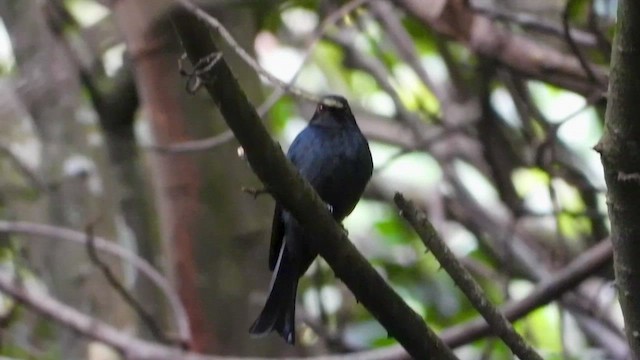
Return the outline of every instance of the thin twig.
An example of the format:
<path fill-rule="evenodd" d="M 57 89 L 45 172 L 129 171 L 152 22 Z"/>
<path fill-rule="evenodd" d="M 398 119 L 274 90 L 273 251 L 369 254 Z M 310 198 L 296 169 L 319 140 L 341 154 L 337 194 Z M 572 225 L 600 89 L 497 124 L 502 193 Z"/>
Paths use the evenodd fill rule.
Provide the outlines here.
<path fill-rule="evenodd" d="M 150 279 L 162 292 L 165 295 L 174 315 L 175 319 L 176 327 L 182 341 L 191 343 L 191 334 L 188 316 L 185 309 L 171 285 L 168 282 L 153 266 L 143 259 L 114 242 L 96 236 L 93 240 L 96 249 L 117 257 L 123 261 L 131 265 L 138 271 Z M 0 233 L 11 233 L 29 235 L 39 239 L 46 238 L 69 241 L 81 244 L 86 246 L 87 240 L 86 235 L 82 232 L 64 228 L 49 225 L 26 222 L 13 222 L 0 220 Z"/>
<path fill-rule="evenodd" d="M 407 305 L 353 245 L 348 239 L 342 227 L 337 224 L 316 192 L 287 159 L 281 149 L 273 140 L 244 93 L 229 67 L 223 59 L 216 68 L 215 81 L 205 83 L 206 88 L 244 149 L 248 162 L 258 177 L 270 190 L 277 201 L 290 211 L 304 228 L 319 235 L 310 239 L 308 246 L 323 257 L 336 274 L 347 286 L 354 295 L 394 338 L 413 356 L 420 359 L 433 358 L 453 360 L 457 358 L 420 316 Z M 217 51 L 217 46 L 208 35 L 206 27 L 189 16 L 175 16 L 173 20 L 186 52 L 192 61 Z"/>
<path fill-rule="evenodd" d="M 588 61 L 583 54 L 577 45 L 570 30 L 569 20 L 570 12 L 574 4 L 574 0 L 568 0 L 564 9 L 562 16 L 562 21 L 563 29 L 566 40 L 572 51 L 576 57 L 584 71 L 590 81 L 599 85 L 603 85 L 601 81 L 596 76 Z"/>
<path fill-rule="evenodd" d="M 187 349 L 189 344 L 179 340 L 173 339 L 167 336 L 150 313 L 142 306 L 124 286 L 106 263 L 100 259 L 96 250 L 94 232 L 94 224 L 90 223 L 86 227 L 85 231 L 86 235 L 86 243 L 87 253 L 91 261 L 102 273 L 109 284 L 136 313 L 148 329 L 153 337 L 162 343 L 170 345 L 178 345 L 183 348 Z"/>
<path fill-rule="evenodd" d="M 556 22 L 527 13 L 519 13 L 513 12 L 496 7 L 485 7 L 472 4 L 471 9 L 477 13 L 493 19 L 514 23 L 521 26 L 522 28 L 547 34 L 564 37 L 566 33 L 562 26 Z M 575 41 L 584 46 L 597 46 L 597 40 L 595 36 L 587 32 L 572 28 L 570 32 Z"/>
<path fill-rule="evenodd" d="M 227 143 L 233 139 L 234 139 L 233 133 L 229 130 L 225 130 L 224 132 L 208 138 L 204 139 L 180 142 L 168 145 L 146 145 L 142 147 L 145 149 L 155 151 L 159 154 L 164 155 L 177 155 L 210 150 Z"/>
<path fill-rule="evenodd" d="M 562 297 L 562 295 L 570 291 L 587 278 L 601 270 L 607 264 L 611 262 L 612 258 L 612 247 L 609 239 L 605 239 L 596 245 L 582 253 L 581 255 L 572 261 L 562 269 L 554 273 L 544 280 L 540 282 L 538 286 L 524 298 L 520 300 L 508 303 L 501 307 L 508 318 L 512 321 L 517 320 L 537 308 Z M 449 331 L 445 331 L 444 339 L 451 340 Z M 474 327 L 467 323 L 467 331 Z M 475 326 L 480 326 L 482 322 L 476 322 Z M 456 332 L 451 329 L 451 333 Z"/>
<path fill-rule="evenodd" d="M 293 86 L 304 68 L 310 59 L 316 46 L 323 37 L 329 27 L 335 24 L 342 18 L 364 4 L 375 0 L 353 0 L 346 3 L 328 15 L 315 30 L 311 40 L 303 55 L 301 64 L 294 74 L 287 87 L 283 88 L 277 88 L 263 104 L 257 109 L 258 113 L 262 116 L 273 106 L 282 95 L 286 93 L 290 86 Z"/>
<path fill-rule="evenodd" d="M 399 2 L 405 10 L 429 28 L 443 36 L 455 40 L 477 54 L 499 62 L 511 68 L 528 77 L 542 80 L 571 90 L 584 95 L 604 91 L 606 87 L 596 84 L 585 76 L 584 71 L 578 62 L 571 57 L 547 45 L 503 28 L 488 19 L 473 12 L 469 7 L 464 5 L 465 0 L 400 0 Z M 607 81 L 607 74 L 601 66 L 594 66 L 594 71 L 603 81 Z M 446 4 L 444 11 L 433 11 L 434 8 L 441 8 Z"/>
<path fill-rule="evenodd" d="M 385 66 L 376 58 L 367 55 L 358 50 L 354 45 L 352 34 L 344 31 L 338 34 L 333 34 L 324 36 L 330 41 L 344 49 L 345 55 L 354 68 L 360 69 L 368 73 L 375 79 L 378 84 L 392 99 L 396 108 L 397 118 L 409 127 L 419 147 L 427 147 L 428 139 L 425 138 L 424 123 L 420 117 L 415 113 L 407 109 L 394 86 L 390 80 L 388 72 Z"/>
<path fill-rule="evenodd" d="M 190 0 L 175 0 L 179 3 L 188 11 L 201 20 L 209 27 L 217 31 L 231 48 L 252 68 L 258 73 L 268 79 L 271 84 L 286 90 L 296 96 L 307 99 L 311 101 L 333 107 L 341 107 L 341 103 L 328 99 L 324 99 L 303 89 L 293 86 L 279 79 L 261 67 L 257 61 L 242 47 L 238 43 L 226 28 L 222 25 L 220 21 L 203 10 Z"/>
<path fill-rule="evenodd" d="M 446 99 L 446 95 L 441 87 L 436 86 L 421 62 L 413 40 L 398 17 L 394 12 L 393 6 L 387 2 L 372 2 L 369 7 L 384 29 L 389 38 L 401 57 L 413 70 L 422 82 L 435 96 L 441 103 Z"/>
<path fill-rule="evenodd" d="M 396 193 L 394 199 L 404 218 L 411 224 L 427 247 L 434 255 L 442 266 L 453 279 L 458 287 L 463 291 L 472 304 L 491 326 L 495 332 L 520 359 L 526 360 L 531 359 L 542 360 L 541 356 L 516 332 L 512 325 L 498 309 L 489 301 L 484 292 L 439 236 L 424 214 L 416 209 L 414 205 L 403 197 L 400 193 Z"/>
<path fill-rule="evenodd" d="M 40 191 L 46 192 L 48 188 L 47 183 L 38 175 L 29 168 L 6 144 L 0 143 L 0 153 L 4 153 L 10 161 L 23 175 L 28 181 L 32 187 Z"/>
<path fill-rule="evenodd" d="M 134 338 L 126 334 L 53 299 L 47 295 L 24 290 L 7 275 L 0 271 L 0 290 L 31 309 L 61 324 L 77 331 L 81 334 L 108 344 L 124 354 L 130 359 L 179 360 L 212 360 L 221 359 L 232 360 L 235 358 L 202 355 L 182 352 L 174 348 L 164 347 Z M 612 257 L 611 241 L 605 239 L 597 245 L 586 251 L 564 268 L 538 285 L 530 294 L 521 300 L 509 303 L 502 307 L 510 320 L 514 321 L 525 316 L 532 311 L 562 296 L 590 275 L 601 269 Z M 458 347 L 490 334 L 492 329 L 482 318 L 446 329 L 442 334 L 443 340 L 452 347 Z M 324 356 L 305 359 L 326 360 L 397 360 L 406 358 L 406 354 L 400 346 L 393 346 L 388 348 L 345 355 Z M 260 360 L 255 358 L 245 358 L 242 360 Z M 79 233 L 83 238 L 85 234 Z M 99 240 L 95 245 L 100 245 Z"/>
<path fill-rule="evenodd" d="M 263 118 L 284 94 L 288 92 L 295 83 L 304 68 L 310 59 L 317 45 L 329 27 L 333 25 L 340 19 L 364 4 L 372 0 L 352 0 L 342 6 L 335 11 L 331 13 L 320 23 L 313 36 L 303 55 L 301 64 L 285 87 L 277 87 L 271 94 L 257 109 L 258 115 Z M 166 145 L 148 145 L 143 147 L 149 150 L 156 151 L 160 154 L 186 154 L 194 152 L 209 151 L 229 142 L 234 138 L 233 134 L 229 129 L 217 135 L 204 139 L 189 141 Z M 235 49 L 234 45 L 230 45 Z"/>
<path fill-rule="evenodd" d="M 84 314 L 75 309 L 56 300 L 45 293 L 26 289 L 14 283 L 12 277 L 4 272 L 0 272 L 0 292 L 6 294 L 30 309 L 46 317 L 83 335 L 109 345 L 122 354 L 123 359 L 136 360 L 269 360 L 270 358 L 223 356 L 199 354 L 161 345 L 136 338 L 99 320 Z M 390 348 L 343 355 L 327 355 L 315 357 L 295 358 L 280 358 L 284 360 L 396 360 L 405 359 L 406 355 L 401 348 Z"/>
<path fill-rule="evenodd" d="M 595 0 L 591 0 L 590 3 L 588 13 L 588 25 L 591 32 L 595 36 L 597 45 L 601 54 L 605 58 L 605 62 L 609 63 L 611 58 L 611 51 L 612 45 L 608 38 L 603 32 L 600 27 L 598 23 L 599 18 L 598 12 L 594 9 L 595 4 Z"/>
<path fill-rule="evenodd" d="M 58 302 L 45 293 L 27 289 L 14 283 L 10 276 L 4 272 L 0 272 L 0 291 L 27 307 L 47 317 L 84 335 L 103 342 L 121 352 L 126 359 L 178 359 L 183 358 L 180 351 L 174 348 L 158 345 L 134 338 L 122 331 L 114 328 L 94 318 L 83 314 L 71 307 Z M 212 356 L 211 359 L 221 359 Z"/>

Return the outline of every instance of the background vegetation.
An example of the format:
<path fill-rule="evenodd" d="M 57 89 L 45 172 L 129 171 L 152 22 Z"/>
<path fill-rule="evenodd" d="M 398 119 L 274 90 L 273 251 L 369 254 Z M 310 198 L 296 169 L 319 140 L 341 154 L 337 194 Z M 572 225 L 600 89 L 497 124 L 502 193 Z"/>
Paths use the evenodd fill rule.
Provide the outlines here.
<path fill-rule="evenodd" d="M 401 359 L 409 356 L 398 343 L 398 334 L 382 326 L 335 275 L 329 264 L 319 259 L 302 281 L 299 296 L 299 345 L 290 348 L 277 336 L 251 340 L 246 331 L 265 300 L 270 276 L 267 261 L 273 201 L 269 195 L 253 197 L 245 189 L 262 187 L 227 124 L 243 122 L 248 112 L 222 100 L 240 96 L 220 69 L 227 64 L 270 132 L 285 150 L 316 107 L 313 94 L 337 93 L 346 96 L 372 148 L 375 173 L 360 204 L 344 223 L 350 240 L 394 290 L 461 359 L 510 359 L 513 353 L 479 317 L 476 302 L 468 300 L 446 266 L 434 258 L 394 200 L 397 191 L 425 212 L 436 232 L 524 338 L 544 359 L 626 359 L 631 357 L 614 278 L 604 171 L 598 151 L 623 157 L 636 153 L 633 146 L 612 152 L 626 130 L 608 132 L 609 140 L 594 148 L 603 135 L 617 0 L 524 1 L 514 0 L 318 0 L 207 0 L 195 4 L 219 20 L 238 43 L 234 44 L 209 27 L 223 59 L 209 68 L 183 57 L 184 47 L 206 44 L 192 11 L 180 10 L 190 1 L 140 0 L 4 0 L 0 2 L 0 164 L 0 354 L 12 358 L 56 359 L 167 358 L 197 358 L 194 352 L 230 356 L 312 356 L 329 359 Z M 636 162 L 612 162 L 606 174 L 636 184 Z M 261 70 L 242 58 L 242 48 L 258 61 Z M 615 199 L 633 201 L 634 192 L 621 191 Z M 608 112 L 608 118 L 633 119 L 633 115 Z M 640 21 L 629 4 L 628 23 Z M 617 71 L 616 82 L 636 76 Z M 201 86 L 216 87 L 213 101 Z M 365 287 L 369 278 L 354 268 Z M 623 109 L 635 102 L 617 101 Z M 254 148 L 245 146 L 251 162 Z M 633 93 L 633 86 L 615 96 Z"/>

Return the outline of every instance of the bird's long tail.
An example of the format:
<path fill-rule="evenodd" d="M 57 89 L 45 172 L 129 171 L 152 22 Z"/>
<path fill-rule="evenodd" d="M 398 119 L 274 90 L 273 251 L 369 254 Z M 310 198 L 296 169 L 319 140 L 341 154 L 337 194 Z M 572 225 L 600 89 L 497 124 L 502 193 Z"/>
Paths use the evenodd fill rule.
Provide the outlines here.
<path fill-rule="evenodd" d="M 250 334 L 257 336 L 263 336 L 275 330 L 284 338 L 287 343 L 291 344 L 295 344 L 295 306 L 298 281 L 298 272 L 287 248 L 285 242 L 283 242 L 272 279 L 268 298 L 261 313 L 249 330 Z"/>

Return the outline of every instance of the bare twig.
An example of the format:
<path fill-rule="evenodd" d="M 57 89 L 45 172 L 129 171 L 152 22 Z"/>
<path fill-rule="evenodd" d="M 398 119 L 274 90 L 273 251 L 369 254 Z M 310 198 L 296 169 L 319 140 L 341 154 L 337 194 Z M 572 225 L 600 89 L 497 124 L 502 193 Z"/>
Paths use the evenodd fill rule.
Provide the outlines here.
<path fill-rule="evenodd" d="M 117 257 L 130 264 L 140 272 L 149 278 L 165 295 L 174 314 L 177 329 L 181 339 L 186 342 L 191 342 L 191 335 L 187 313 L 172 287 L 162 275 L 156 269 L 143 259 L 125 249 L 114 242 L 106 240 L 100 237 L 94 237 L 93 241 L 96 249 Z M 13 222 L 0 220 L 0 232 L 5 233 L 12 233 L 28 235 L 38 238 L 46 238 L 69 241 L 85 245 L 87 245 L 87 239 L 86 234 L 78 231 L 48 225 L 25 222 Z"/>
<path fill-rule="evenodd" d="M 526 360 L 531 359 L 542 360 L 541 356 L 516 332 L 512 325 L 498 309 L 492 305 L 481 288 L 438 235 L 424 213 L 418 211 L 412 203 L 404 198 L 400 193 L 396 193 L 394 199 L 403 216 L 413 227 L 428 248 L 434 255 L 442 266 L 453 279 L 458 287 L 463 291 L 472 304 L 491 326 L 493 330 L 520 359 Z"/>
<path fill-rule="evenodd" d="M 578 60 L 589 80 L 600 85 L 602 85 L 600 81 L 596 76 L 590 64 L 581 51 L 576 43 L 574 39 L 573 34 L 570 30 L 570 26 L 569 22 L 570 12 L 575 4 L 575 0 L 568 0 L 565 7 L 562 15 L 562 19 L 563 29 L 566 40 L 572 51 Z"/>
<path fill-rule="evenodd" d="M 399 54 L 403 59 L 413 70 L 426 87 L 430 89 L 439 101 L 443 102 L 446 98 L 444 90 L 436 85 L 428 74 L 420 60 L 413 41 L 398 17 L 393 13 L 394 9 L 390 3 L 377 1 L 371 3 L 370 7 L 376 17 L 385 30 Z"/>
<path fill-rule="evenodd" d="M 303 227 L 319 236 L 310 238 L 309 247 L 325 259 L 331 268 L 363 305 L 412 356 L 419 358 L 457 359 L 455 355 L 430 328 L 419 315 L 414 312 L 373 268 L 348 239 L 341 226 L 337 224 L 316 192 L 287 159 L 280 148 L 272 139 L 223 58 L 216 68 L 216 80 L 205 85 L 213 100 L 217 104 L 227 123 L 244 149 L 247 160 L 258 177 L 270 190 L 275 199 L 293 214 Z M 207 34 L 207 29 L 189 14 L 176 14 L 173 20 L 187 54 L 192 61 L 217 51 L 217 47 Z"/>
<path fill-rule="evenodd" d="M 346 56 L 353 67 L 367 72 L 375 79 L 378 84 L 392 99 L 396 108 L 397 118 L 405 124 L 411 131 L 419 147 L 428 147 L 429 139 L 425 138 L 424 123 L 418 115 L 406 108 L 393 84 L 389 79 L 388 72 L 384 65 L 377 59 L 367 55 L 355 48 L 351 33 L 344 31 L 339 34 L 333 35 L 327 35 L 326 38 L 344 49 Z"/>
<path fill-rule="evenodd" d="M 225 130 L 225 131 L 217 135 L 205 139 L 181 142 L 168 145 L 145 145 L 144 149 L 155 151 L 162 155 L 168 154 L 173 155 L 186 154 L 203 151 L 211 150 L 229 142 L 234 138 L 233 133 L 229 130 Z"/>
<path fill-rule="evenodd" d="M 265 101 L 258 107 L 257 112 L 260 117 L 264 118 L 268 112 L 275 104 L 295 83 L 298 77 L 310 59 L 313 51 L 327 29 L 347 14 L 366 3 L 374 0 L 353 0 L 348 2 L 335 11 L 328 15 L 321 23 L 315 32 L 303 55 L 301 64 L 289 82 L 285 87 L 277 87 Z M 217 135 L 209 138 L 198 140 L 188 141 L 167 145 L 151 145 L 145 146 L 145 148 L 163 154 L 186 154 L 194 152 L 209 151 L 229 142 L 234 138 L 233 134 L 229 129 Z"/>
<path fill-rule="evenodd" d="M 14 283 L 10 275 L 0 271 L 0 291 L 10 296 L 25 306 L 86 336 L 99 340 L 121 352 L 128 359 L 181 359 L 182 351 L 172 348 L 158 345 L 137 339 L 96 319 L 83 314 L 73 308 L 61 303 L 50 297 L 45 293 L 38 292 L 21 287 Z M 217 359 L 215 356 L 210 359 Z"/>
<path fill-rule="evenodd" d="M 594 35 L 600 52 L 605 58 L 607 63 L 610 61 L 611 55 L 612 44 L 607 37 L 603 32 L 598 23 L 599 17 L 598 13 L 595 8 L 596 0 L 591 0 L 589 5 L 588 24 L 589 28 Z M 575 33 L 574 36 L 575 39 Z"/>
<path fill-rule="evenodd" d="M 566 55 L 550 47 L 520 35 L 512 33 L 500 27 L 489 19 L 475 13 L 466 5 L 467 0 L 400 0 L 399 3 L 412 15 L 441 35 L 453 38 L 478 54 L 497 61 L 527 76 L 546 81 L 582 94 L 591 94 L 595 92 L 606 93 L 606 87 L 592 81 L 586 77 L 580 64 L 572 57 Z M 594 67 L 595 76 L 606 82 L 607 75 L 603 67 Z"/>
<path fill-rule="evenodd" d="M 369 2 L 375 2 L 375 0 L 351 0 L 332 12 L 323 20 L 315 31 L 310 42 L 303 55 L 301 64 L 297 71 L 294 74 L 288 85 L 288 86 L 292 86 L 296 81 L 301 72 L 311 57 L 311 54 L 330 26 L 334 25 L 342 18 L 359 7 Z M 257 110 L 261 116 L 272 107 L 283 94 L 287 91 L 288 87 L 284 88 L 277 88 L 270 96 Z"/>
<path fill-rule="evenodd" d="M 101 341 L 115 348 L 132 359 L 182 360 L 198 360 L 235 359 L 230 357 L 208 356 L 182 352 L 174 348 L 157 345 L 134 338 L 93 318 L 87 316 L 45 295 L 28 292 L 22 289 L 9 277 L 0 272 L 0 290 L 37 312 L 75 330 L 84 335 Z M 565 293 L 569 291 L 587 277 L 602 268 L 612 257 L 611 242 L 606 240 L 585 252 L 562 270 L 555 273 L 548 280 L 544 281 L 522 300 L 506 304 L 502 309 L 511 322 L 521 318 L 535 309 L 561 297 Z M 442 335 L 444 341 L 452 347 L 458 347 L 490 334 L 492 329 L 482 318 L 470 322 L 449 328 Z M 400 346 L 394 346 L 388 348 L 340 356 L 328 356 L 312 358 L 318 360 L 394 360 L 404 359 L 406 354 Z M 99 250 L 101 243 L 101 238 L 96 238 L 96 246 Z M 78 234 L 83 240 L 86 235 L 79 232 L 72 232 Z M 26 232 L 28 234 L 41 236 L 46 234 Z M 7 231 L 1 221 L 0 231 Z"/>
<path fill-rule="evenodd" d="M 41 191 L 46 191 L 48 188 L 47 183 L 38 175 L 29 168 L 6 144 L 0 143 L 0 153 L 4 153 L 5 155 L 11 162 L 23 175 L 28 181 L 32 187 Z"/>
<path fill-rule="evenodd" d="M 173 339 L 167 336 L 150 313 L 144 308 L 122 284 L 110 268 L 108 264 L 101 260 L 96 250 L 94 231 L 94 224 L 90 223 L 86 227 L 85 231 L 86 235 L 86 243 L 87 253 L 91 261 L 103 274 L 109 284 L 135 312 L 149 330 L 152 336 L 162 343 L 170 345 L 177 345 L 188 350 L 189 344 L 180 339 Z"/>
<path fill-rule="evenodd" d="M 95 339 L 112 347 L 121 353 L 125 359 L 134 360 L 268 360 L 269 358 L 220 356 L 199 354 L 142 340 L 134 337 L 99 320 L 84 314 L 71 307 L 59 302 L 45 293 L 28 290 L 18 286 L 8 274 L 0 271 L 0 292 L 7 294 L 25 306 L 42 315 L 62 325 L 70 328 L 85 336 Z M 284 360 L 398 360 L 407 358 L 401 349 L 393 348 L 342 355 L 325 356 L 298 358 L 280 358 Z"/>
<path fill-rule="evenodd" d="M 340 103 L 328 99 L 324 99 L 303 89 L 293 86 L 279 79 L 264 69 L 259 64 L 245 49 L 240 46 L 226 28 L 214 17 L 203 10 L 190 0 L 176 0 L 184 8 L 210 27 L 218 32 L 229 46 L 252 68 L 259 74 L 265 77 L 275 86 L 285 89 L 296 96 L 318 103 L 322 103 L 328 106 L 337 107 L 341 107 Z"/>
<path fill-rule="evenodd" d="M 586 251 L 563 268 L 539 283 L 537 287 L 521 300 L 513 301 L 501 306 L 501 310 L 510 321 L 515 321 L 527 315 L 532 311 L 553 301 L 560 298 L 590 276 L 596 273 L 612 260 L 612 248 L 610 240 L 606 239 L 597 245 Z M 460 346 L 490 333 L 491 328 L 482 318 L 446 330 L 442 335 L 444 340 L 453 347 Z"/>
<path fill-rule="evenodd" d="M 527 13 L 519 13 L 513 12 L 496 7 L 487 7 L 477 6 L 472 4 L 471 7 L 474 11 L 490 18 L 510 22 L 519 25 L 525 29 L 536 31 L 543 33 L 564 37 L 566 33 L 562 25 L 557 22 L 552 21 Z M 571 28 L 570 33 L 573 38 L 577 42 L 584 46 L 597 46 L 597 40 L 595 36 L 587 32 Z"/>

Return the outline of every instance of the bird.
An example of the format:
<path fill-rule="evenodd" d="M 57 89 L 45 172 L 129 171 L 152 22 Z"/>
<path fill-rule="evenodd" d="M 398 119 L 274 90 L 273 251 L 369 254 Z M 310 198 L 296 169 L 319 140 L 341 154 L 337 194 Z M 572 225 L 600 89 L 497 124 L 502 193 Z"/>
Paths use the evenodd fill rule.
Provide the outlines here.
<path fill-rule="evenodd" d="M 357 124 L 348 102 L 344 97 L 336 95 L 326 95 L 320 100 L 308 125 L 293 141 L 287 153 L 287 157 L 310 184 L 326 204 L 334 219 L 339 223 L 353 211 L 372 175 L 373 163 L 369 145 Z M 299 278 L 305 273 L 317 255 L 309 247 L 309 238 L 314 235 L 304 229 L 290 212 L 276 202 L 273 218 L 269 258 L 269 268 L 273 273 L 268 297 L 262 311 L 250 328 L 249 333 L 255 337 L 264 336 L 275 330 L 289 344 L 295 344 L 295 306 Z"/>

